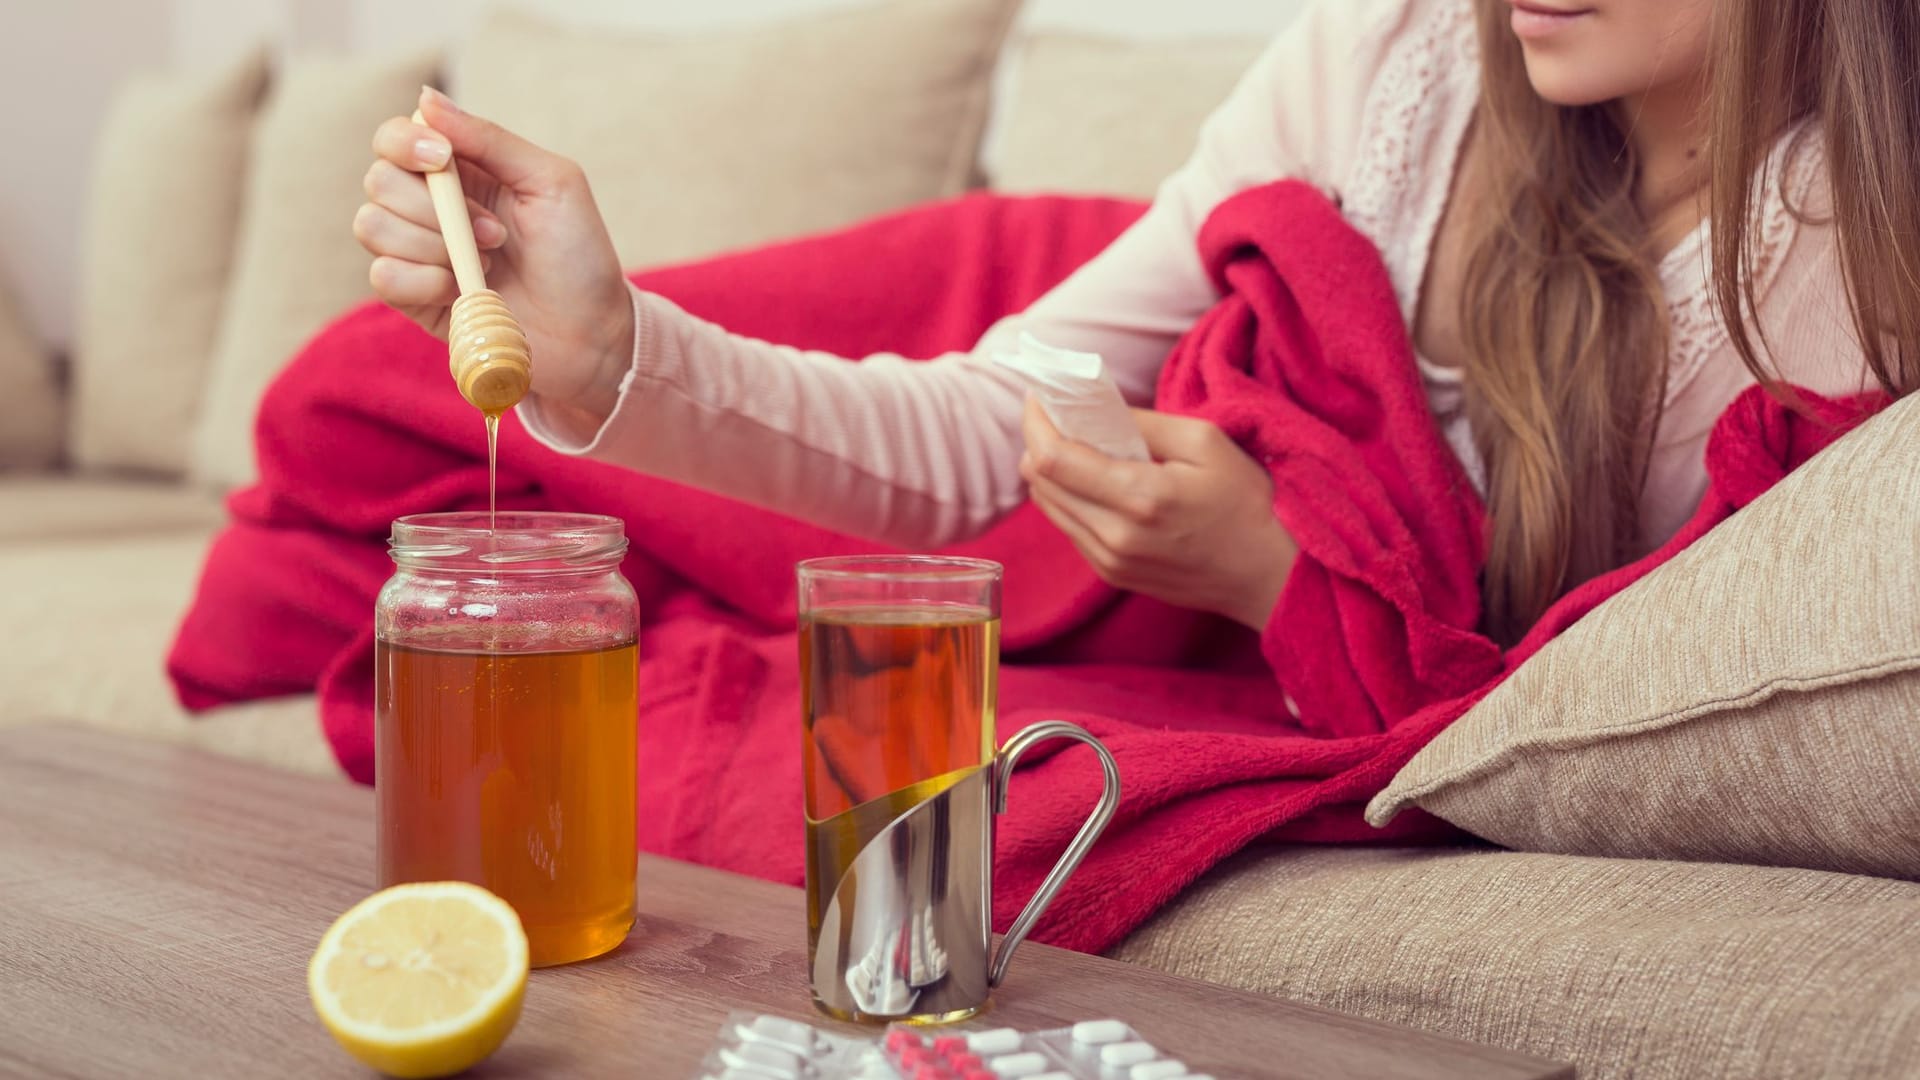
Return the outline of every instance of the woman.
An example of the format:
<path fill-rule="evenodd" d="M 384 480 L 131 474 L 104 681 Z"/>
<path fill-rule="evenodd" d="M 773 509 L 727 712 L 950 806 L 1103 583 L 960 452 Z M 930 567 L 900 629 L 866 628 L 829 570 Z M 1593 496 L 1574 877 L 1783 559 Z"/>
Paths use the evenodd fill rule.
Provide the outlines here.
<path fill-rule="evenodd" d="M 1510 641 L 1567 587 L 1646 552 L 1682 524 L 1704 491 L 1703 443 L 1715 417 L 1754 379 L 1780 380 L 1827 394 L 1912 388 L 1920 373 L 1920 67 L 1920 4 L 1890 0 L 1324 0 L 1274 43 L 1203 129 L 1197 150 L 1133 228 L 1032 308 L 994 328 L 973 351 L 920 365 L 882 354 L 856 364 L 738 337 L 627 286 L 581 170 L 426 90 L 420 103 L 429 128 L 396 117 L 380 127 L 355 232 L 375 257 L 369 275 L 379 295 L 440 335 L 455 291 L 420 172 L 459 156 L 492 280 L 527 328 L 539 363 L 522 419 L 547 444 L 731 495 L 839 529 L 913 546 L 938 545 L 982 530 L 1029 494 L 1111 583 L 1260 627 L 1273 609 L 1295 551 L 1273 516 L 1266 473 L 1206 422 L 1140 412 L 1155 463 L 1123 463 L 1061 439 L 989 358 L 1023 328 L 1051 344 L 1104 354 L 1130 400 L 1145 405 L 1172 343 L 1218 298 L 1199 261 L 1194 237 L 1211 210 L 1233 192 L 1291 175 L 1322 186 L 1381 251 L 1407 317 L 1436 419 L 1486 497 L 1491 520 L 1486 629 Z"/>

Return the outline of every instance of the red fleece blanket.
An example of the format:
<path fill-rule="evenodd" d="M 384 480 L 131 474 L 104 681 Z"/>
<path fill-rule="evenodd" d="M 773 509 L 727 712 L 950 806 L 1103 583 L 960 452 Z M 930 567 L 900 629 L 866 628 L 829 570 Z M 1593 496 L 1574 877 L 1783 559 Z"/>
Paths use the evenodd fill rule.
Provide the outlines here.
<path fill-rule="evenodd" d="M 1574 591 L 1508 654 L 1476 632 L 1484 510 L 1430 418 L 1394 297 L 1375 250 L 1311 187 L 1286 182 L 1240 194 L 1216 211 L 1201 236 L 1202 257 L 1226 297 L 1177 348 L 1162 377 L 1161 407 L 1211 417 L 1273 470 L 1277 513 L 1303 552 L 1265 636 L 1107 588 L 1031 507 L 957 551 L 1006 564 L 1002 736 L 1045 717 L 1075 720 L 1101 736 L 1120 762 L 1125 798 L 1113 825 L 1038 928 L 1040 939 L 1089 951 L 1110 946 L 1217 861 L 1254 841 L 1402 841 L 1448 835 L 1445 825 L 1415 812 L 1378 831 L 1363 825 L 1359 808 L 1423 744 L 1550 637 L 1744 504 L 1859 418 L 1866 407 L 1814 401 L 1812 421 L 1750 393 L 1721 420 L 1708 449 L 1713 485 L 1696 519 L 1658 554 Z M 365 307 L 316 337 L 266 395 L 258 425 L 261 482 L 232 498 L 232 523 L 216 540 L 168 665 L 188 708 L 318 689 L 324 729 L 348 774 L 372 780 L 372 601 L 390 570 L 383 539 L 394 516 L 485 505 L 482 425 L 447 381 L 444 348 L 386 309 Z M 643 604 L 639 828 L 644 849 L 791 883 L 803 878 L 793 562 L 806 557 L 883 549 L 671 484 L 543 450 L 510 420 L 501 427 L 501 505 L 609 513 L 625 519 L 633 550 L 624 568 Z M 739 332 L 852 356 L 883 349 L 928 356 L 970 345 L 992 321 L 1039 296 L 1138 217 L 1135 203 L 976 195 L 791 244 L 639 276 L 639 283 Z M 999 833 L 994 923 L 1004 929 L 1081 821 L 1099 786 L 1086 751 L 1067 750 L 1024 764 Z"/>

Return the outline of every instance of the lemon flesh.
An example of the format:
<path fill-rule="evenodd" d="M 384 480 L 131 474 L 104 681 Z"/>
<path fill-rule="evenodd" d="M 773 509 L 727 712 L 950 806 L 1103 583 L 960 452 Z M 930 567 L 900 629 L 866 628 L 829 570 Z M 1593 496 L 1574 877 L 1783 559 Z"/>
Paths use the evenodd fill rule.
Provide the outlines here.
<path fill-rule="evenodd" d="M 477 885 L 455 882 L 401 884 L 373 894 L 339 917 L 324 935 L 309 964 L 309 995 L 322 1022 L 341 1045 L 359 1061 L 389 1076 L 408 1078 L 446 1077 L 472 1067 L 499 1048 L 519 1017 L 529 963 L 528 942 L 517 915 L 503 900 Z"/>

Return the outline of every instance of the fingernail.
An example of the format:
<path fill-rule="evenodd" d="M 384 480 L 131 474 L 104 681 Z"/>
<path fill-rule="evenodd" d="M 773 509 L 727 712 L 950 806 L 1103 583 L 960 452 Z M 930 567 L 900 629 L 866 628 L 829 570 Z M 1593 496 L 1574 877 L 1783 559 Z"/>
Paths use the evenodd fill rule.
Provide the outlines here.
<path fill-rule="evenodd" d="M 494 246 L 503 243 L 506 238 L 506 232 L 503 225 L 495 219 L 488 217 L 476 217 L 473 223 L 476 240 L 483 245 Z"/>
<path fill-rule="evenodd" d="M 451 113 L 457 114 L 462 111 L 449 97 L 440 91 L 430 86 L 422 86 L 423 95 L 432 99 L 442 108 Z"/>
<path fill-rule="evenodd" d="M 427 165 L 437 167 L 446 164 L 451 155 L 450 145 L 443 140 L 424 138 L 416 141 L 415 148 L 417 159 Z"/>

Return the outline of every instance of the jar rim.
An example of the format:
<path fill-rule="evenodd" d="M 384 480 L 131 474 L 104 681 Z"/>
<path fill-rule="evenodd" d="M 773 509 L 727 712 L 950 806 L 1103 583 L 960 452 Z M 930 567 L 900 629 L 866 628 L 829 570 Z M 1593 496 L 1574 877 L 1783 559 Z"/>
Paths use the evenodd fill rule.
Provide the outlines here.
<path fill-rule="evenodd" d="M 796 569 L 802 580 L 868 580 L 910 583 L 930 583 L 1001 580 L 1003 574 L 1003 565 L 990 560 L 958 556 L 928 555 L 852 555 L 809 559 L 799 562 Z"/>
<path fill-rule="evenodd" d="M 491 516 L 485 511 L 460 511 L 406 515 L 393 521 L 388 553 L 398 565 L 501 572 L 582 569 L 618 562 L 628 548 L 622 519 L 606 515 L 549 511 L 509 510 Z"/>

